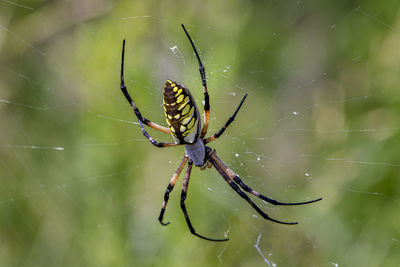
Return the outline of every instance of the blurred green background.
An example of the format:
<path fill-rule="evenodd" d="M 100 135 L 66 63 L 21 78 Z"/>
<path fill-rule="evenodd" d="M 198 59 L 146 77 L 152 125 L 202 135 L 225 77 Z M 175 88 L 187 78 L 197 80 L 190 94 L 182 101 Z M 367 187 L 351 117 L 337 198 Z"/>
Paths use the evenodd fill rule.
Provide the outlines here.
<path fill-rule="evenodd" d="M 400 61 L 400 3 L 396 1 L 225 1 L 16 1 L 0 0 L 0 266 L 398 266 L 400 259 L 400 121 L 399 117 Z M 205 64 L 211 100 L 210 134 L 218 130 L 232 113 L 246 91 L 249 95 L 241 111 L 224 136 L 212 144 L 222 159 L 253 188 L 280 201 L 305 201 L 323 196 L 323 201 L 306 206 L 274 207 L 258 200 L 257 204 L 273 218 L 288 221 L 300 221 L 298 226 L 279 225 L 264 220 L 223 181 L 213 169 L 193 169 L 187 203 L 192 222 L 199 233 L 212 238 L 230 237 L 229 242 L 217 243 L 208 242 L 190 235 L 179 206 L 182 176 L 172 193 L 165 217 L 172 224 L 163 228 L 157 220 L 165 189 L 183 154 L 183 147 L 160 149 L 153 146 L 143 137 L 134 114 L 118 88 L 122 39 L 126 38 L 126 84 L 145 117 L 163 124 L 162 88 L 167 77 L 181 82 L 190 88 L 201 107 L 202 91 L 197 62 L 179 23 L 184 23 L 193 37 Z M 157 140 L 172 141 L 171 136 L 148 130 Z"/>

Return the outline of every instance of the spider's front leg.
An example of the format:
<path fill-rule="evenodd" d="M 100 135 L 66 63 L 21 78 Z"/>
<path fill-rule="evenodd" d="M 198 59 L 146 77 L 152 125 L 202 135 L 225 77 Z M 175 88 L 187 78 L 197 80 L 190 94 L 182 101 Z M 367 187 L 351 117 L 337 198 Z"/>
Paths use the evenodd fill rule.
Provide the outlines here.
<path fill-rule="evenodd" d="M 285 222 L 274 219 L 270 217 L 259 208 L 239 187 L 240 186 L 244 190 L 272 204 L 277 205 L 298 205 L 307 204 L 322 200 L 322 198 L 310 201 L 305 202 L 291 203 L 285 203 L 274 200 L 266 197 L 253 190 L 242 182 L 240 178 L 231 170 L 226 166 L 224 162 L 220 159 L 212 149 L 206 146 L 206 152 L 208 159 L 213 165 L 218 172 L 226 182 L 230 185 L 232 189 L 236 192 L 252 206 L 263 218 L 277 223 L 284 224 L 290 224 L 288 225 L 299 224 L 296 222 Z"/>
<path fill-rule="evenodd" d="M 208 238 L 197 233 L 193 227 L 186 209 L 185 202 L 187 194 L 190 177 L 191 171 L 193 165 L 193 161 L 190 159 L 188 163 L 188 165 L 184 178 L 181 196 L 181 208 L 183 212 L 186 221 L 191 233 L 196 236 L 203 239 L 210 241 L 215 241 L 217 242 L 230 240 L 228 239 L 214 239 Z"/>
<path fill-rule="evenodd" d="M 217 165 L 234 181 L 244 190 L 249 193 L 271 204 L 276 205 L 301 205 L 313 203 L 322 200 L 322 198 L 315 199 L 310 201 L 300 202 L 280 202 L 276 200 L 267 197 L 254 190 L 248 186 L 242 181 L 238 175 L 229 168 L 227 166 L 216 154 L 213 150 L 212 152 L 209 153 L 210 157 L 212 157 Z"/>
<path fill-rule="evenodd" d="M 164 224 L 163 219 L 166 208 L 169 198 L 169 194 L 173 189 L 176 183 L 176 182 L 180 175 L 182 171 L 188 160 L 188 156 L 186 154 L 183 159 L 175 173 L 173 175 L 167 187 L 166 191 L 164 195 L 164 199 L 160 213 L 158 219 L 161 224 L 165 226 L 169 224 L 169 222 L 165 223 Z"/>
<path fill-rule="evenodd" d="M 248 202 L 257 212 L 259 214 L 265 219 L 278 223 L 283 224 L 288 224 L 290 225 L 295 224 L 299 224 L 296 222 L 285 222 L 274 219 L 270 217 L 259 208 L 242 190 L 240 190 L 239 186 L 233 181 L 220 165 L 216 162 L 214 158 L 209 155 L 209 160 L 221 176 L 231 187 L 237 194 Z"/>

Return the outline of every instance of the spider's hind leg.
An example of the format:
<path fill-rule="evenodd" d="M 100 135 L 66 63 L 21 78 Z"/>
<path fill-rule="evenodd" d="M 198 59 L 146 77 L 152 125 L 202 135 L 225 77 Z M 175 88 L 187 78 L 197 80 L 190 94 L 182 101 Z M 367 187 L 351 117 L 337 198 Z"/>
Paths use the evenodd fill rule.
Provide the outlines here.
<path fill-rule="evenodd" d="M 207 82 L 204 65 L 203 64 L 191 37 L 187 31 L 183 23 L 181 25 L 184 31 L 190 42 L 195 54 L 198 61 L 199 66 L 199 70 L 202 82 L 203 87 L 204 101 L 203 108 L 204 106 L 204 124 L 201 133 L 200 137 L 202 138 L 206 135 L 209 123 L 209 115 L 210 111 L 209 96 L 207 86 Z"/>
<path fill-rule="evenodd" d="M 120 81 L 121 83 L 120 88 L 124 95 L 127 100 L 132 107 L 139 121 L 140 121 L 144 124 L 156 130 L 166 133 L 170 134 L 170 132 L 168 128 L 160 125 L 149 120 L 143 117 L 142 116 L 139 110 L 132 99 L 128 92 L 124 82 L 124 64 L 125 44 L 125 38 L 123 41 L 122 53 L 121 62 L 121 72 Z"/>
<path fill-rule="evenodd" d="M 162 126 L 147 119 L 143 117 L 142 116 L 139 110 L 131 97 L 128 92 L 124 82 L 124 64 L 125 44 L 125 40 L 124 38 L 123 42 L 121 62 L 120 84 L 120 88 L 124 95 L 134 111 L 137 118 L 138 118 L 141 129 L 143 134 L 154 146 L 161 147 L 168 147 L 177 146 L 181 144 L 177 144 L 168 142 L 169 143 L 158 142 L 151 137 L 144 128 L 143 124 L 148 126 L 156 130 L 166 133 L 170 134 L 170 132 L 169 128 Z"/>

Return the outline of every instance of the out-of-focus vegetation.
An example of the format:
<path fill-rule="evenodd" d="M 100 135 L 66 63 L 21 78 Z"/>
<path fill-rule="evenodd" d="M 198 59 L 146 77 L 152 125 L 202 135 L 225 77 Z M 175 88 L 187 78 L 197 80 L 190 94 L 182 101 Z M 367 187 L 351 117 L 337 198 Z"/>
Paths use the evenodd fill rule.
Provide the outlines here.
<path fill-rule="evenodd" d="M 269 264 L 279 266 L 398 266 L 400 251 L 399 203 L 400 199 L 400 48 L 400 3 L 396 1 L 71 1 L 4 1 L 0 4 L 0 266 L 265 266 Z M 179 23 L 185 23 L 195 41 L 205 63 L 211 99 L 211 134 L 220 128 L 234 110 L 245 92 L 250 94 L 239 115 L 223 137 L 211 144 L 219 154 L 250 186 L 271 197 L 283 201 L 304 201 L 323 196 L 323 202 L 297 207 L 273 207 L 257 200 L 258 204 L 273 218 L 300 223 L 296 226 L 286 226 L 265 221 L 218 176 L 215 170 L 193 170 L 187 202 L 189 213 L 198 232 L 213 238 L 229 237 L 230 241 L 223 243 L 206 242 L 190 234 L 179 207 L 181 178 L 171 196 L 165 217 L 170 225 L 162 228 L 157 219 L 165 189 L 183 154 L 183 148 L 157 149 L 143 137 L 132 111 L 119 90 L 119 76 L 122 39 L 126 38 L 126 84 L 143 114 L 150 119 L 164 124 L 161 88 L 168 77 L 189 86 L 201 107 L 202 91 L 197 62 Z M 171 141 L 171 137 L 149 130 L 158 140 Z"/>

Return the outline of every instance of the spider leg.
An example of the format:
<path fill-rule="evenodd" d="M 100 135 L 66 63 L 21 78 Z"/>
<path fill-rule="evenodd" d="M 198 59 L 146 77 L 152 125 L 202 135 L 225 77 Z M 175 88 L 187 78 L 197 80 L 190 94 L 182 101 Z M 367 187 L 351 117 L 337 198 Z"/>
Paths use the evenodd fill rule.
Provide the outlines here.
<path fill-rule="evenodd" d="M 295 203 L 280 202 L 276 200 L 267 197 L 255 191 L 249 187 L 244 183 L 243 182 L 237 174 L 227 167 L 225 163 L 217 156 L 215 152 L 210 152 L 211 156 L 215 161 L 217 165 L 227 173 L 229 177 L 235 181 L 244 191 L 248 192 L 257 197 L 271 204 L 276 205 L 301 205 L 308 204 L 322 200 L 322 198 L 319 198 L 314 200 L 303 202 L 293 202 Z"/>
<path fill-rule="evenodd" d="M 176 182 L 180 175 L 182 171 L 188 160 L 188 156 L 186 154 L 183 159 L 175 173 L 173 175 L 167 187 L 166 191 L 164 195 L 164 199 L 160 213 L 158 219 L 161 224 L 165 226 L 169 224 L 169 222 L 165 223 L 163 223 L 163 218 L 166 208 L 169 198 L 169 194 L 173 189 L 176 183 Z"/>
<path fill-rule="evenodd" d="M 139 119 L 139 123 L 143 134 L 154 146 L 159 147 L 172 147 L 181 145 L 182 144 L 178 144 L 171 142 L 164 143 L 162 142 L 158 142 L 151 137 L 144 128 L 142 123 Z"/>
<path fill-rule="evenodd" d="M 226 182 L 230 185 L 232 189 L 250 204 L 263 218 L 277 223 L 291 225 L 298 224 L 298 222 L 285 222 L 274 219 L 270 217 L 259 208 L 239 187 L 230 177 L 226 171 L 218 163 L 215 159 L 216 157 L 215 153 L 210 150 L 212 149 L 208 149 L 207 155 L 208 159 L 213 165 L 218 172 Z"/>
<path fill-rule="evenodd" d="M 247 96 L 247 92 L 242 99 L 240 103 L 234 113 L 228 120 L 225 124 L 218 132 L 211 136 L 205 139 L 204 142 L 206 144 L 218 138 L 223 134 L 226 129 L 234 120 L 241 107 L 245 100 Z"/>
<path fill-rule="evenodd" d="M 142 117 L 142 116 L 139 110 L 135 104 L 127 91 L 126 87 L 124 83 L 124 63 L 125 43 L 125 38 L 123 41 L 122 55 L 121 66 L 121 89 L 124 95 L 129 103 L 132 107 L 138 119 L 144 124 L 156 130 L 170 134 L 170 130 L 166 127 L 162 126 L 147 119 Z"/>
<path fill-rule="evenodd" d="M 217 241 L 215 242 L 222 241 L 226 241 L 229 239 L 213 239 L 205 237 L 197 233 L 196 232 L 189 218 L 186 208 L 185 203 L 185 199 L 186 199 L 189 182 L 191 171 L 193 165 L 193 161 L 190 159 L 188 162 L 188 164 L 186 172 L 184 178 L 181 196 L 181 208 L 185 217 L 185 219 L 189 228 L 191 233 L 196 236 L 203 239 L 210 241 Z"/>
<path fill-rule="evenodd" d="M 183 24 L 181 24 L 182 27 L 184 31 L 190 42 L 198 61 L 199 65 L 199 69 L 201 77 L 203 87 L 204 99 L 204 124 L 201 133 L 200 137 L 202 138 L 206 135 L 208 127 L 209 121 L 209 114 L 210 110 L 209 97 L 207 86 L 206 79 L 205 69 L 203 65 L 199 55 L 192 39 Z"/>
<path fill-rule="evenodd" d="M 139 110 L 130 96 L 124 83 L 124 63 L 125 43 L 125 38 L 123 41 L 122 53 L 121 66 L 121 84 L 120 88 L 122 91 L 125 97 L 129 103 L 132 107 L 139 121 L 139 124 L 142 130 L 143 135 L 154 145 L 158 147 L 167 147 L 176 146 L 180 144 L 170 143 L 159 143 L 154 140 L 146 131 L 143 126 L 143 124 L 144 124 L 154 129 L 170 134 L 170 130 L 169 129 L 165 127 L 152 122 L 145 118 L 143 118 Z"/>

